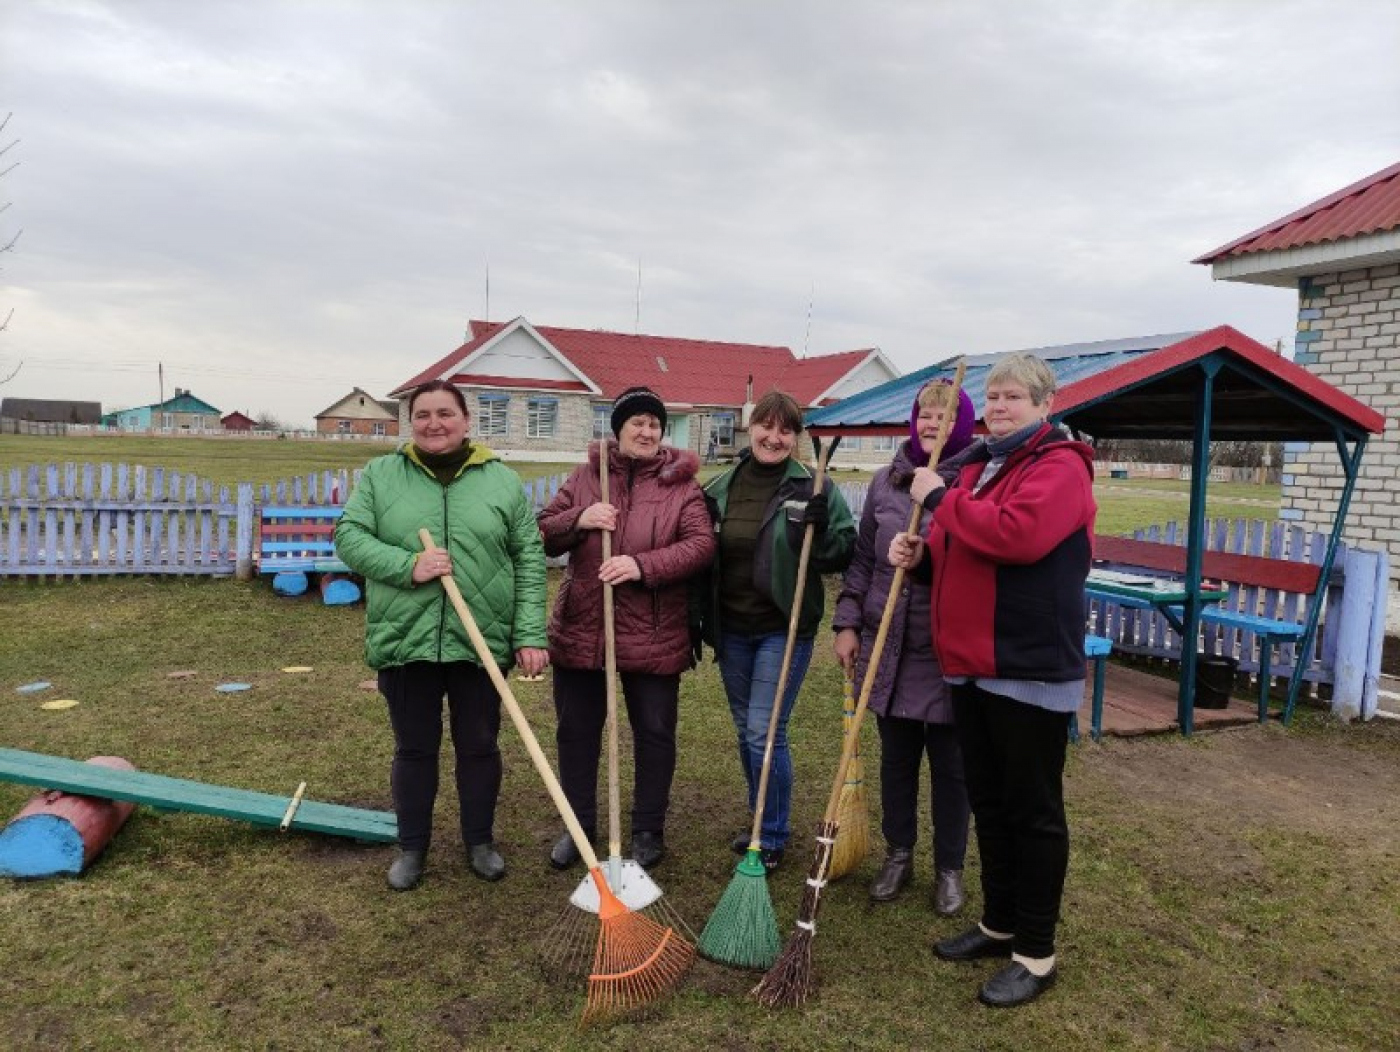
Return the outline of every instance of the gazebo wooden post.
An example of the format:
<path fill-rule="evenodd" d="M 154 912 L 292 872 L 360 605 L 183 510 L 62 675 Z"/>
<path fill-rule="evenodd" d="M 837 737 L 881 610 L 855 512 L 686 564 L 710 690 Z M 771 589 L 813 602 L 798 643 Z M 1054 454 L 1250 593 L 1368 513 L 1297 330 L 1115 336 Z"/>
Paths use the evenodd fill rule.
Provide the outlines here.
<path fill-rule="evenodd" d="M 1197 650 L 1201 608 L 1200 587 L 1205 541 L 1205 519 L 1214 380 L 1221 366 L 1220 358 L 1213 356 L 1200 360 L 1201 382 L 1197 397 L 1193 437 L 1192 476 L 1188 523 L 1187 560 L 1185 579 L 1186 598 L 1183 612 L 1181 677 L 1178 690 L 1178 722 L 1183 736 L 1190 736 L 1194 726 L 1194 700 L 1198 659 Z"/>

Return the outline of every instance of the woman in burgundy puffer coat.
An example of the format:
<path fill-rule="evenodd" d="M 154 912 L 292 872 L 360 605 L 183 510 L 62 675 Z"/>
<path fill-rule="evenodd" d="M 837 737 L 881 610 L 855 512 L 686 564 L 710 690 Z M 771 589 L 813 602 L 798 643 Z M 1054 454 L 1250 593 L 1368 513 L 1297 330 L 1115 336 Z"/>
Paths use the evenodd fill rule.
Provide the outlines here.
<path fill-rule="evenodd" d="M 970 810 L 949 691 L 933 649 L 930 594 L 927 582 L 906 580 L 892 618 L 885 649 L 868 705 L 876 715 L 881 741 L 882 830 L 888 847 L 885 861 L 869 892 L 873 902 L 893 901 L 913 874 L 913 849 L 918 835 L 918 800 L 924 757 L 928 757 L 933 825 L 934 907 L 942 915 L 956 914 L 964 903 L 962 872 L 968 837 Z M 861 518 L 854 558 L 846 573 L 833 620 L 836 657 L 861 685 L 895 572 L 885 556 L 892 538 L 907 529 L 912 507 L 909 488 L 915 469 L 926 465 L 952 390 L 946 382 L 933 382 L 920 389 L 910 413 L 910 438 L 899 446 L 890 465 L 873 476 Z M 938 470 L 950 480 L 956 477 L 955 457 L 971 443 L 976 414 L 969 396 L 961 392 Z"/>
<path fill-rule="evenodd" d="M 581 824 L 591 837 L 596 835 L 598 770 L 606 704 L 603 585 L 614 585 L 617 666 L 634 740 L 635 777 L 631 826 L 631 857 L 644 866 L 653 866 L 665 855 L 664 826 L 675 765 L 680 673 L 693 666 L 686 582 L 711 564 L 716 544 L 711 520 L 696 478 L 698 459 L 693 453 L 661 445 L 667 413 L 658 395 L 645 388 L 630 388 L 614 401 L 610 423 L 617 440 L 592 444 L 587 463 L 577 468 L 538 518 L 547 555 L 571 556 L 548 627 L 558 727 L 557 740 L 562 787 Z M 550 863 L 563 870 L 579 859 L 578 849 L 566 831 L 551 848 Z M 609 503 L 601 502 L 598 457 L 604 444 L 609 458 Z M 612 557 L 602 561 L 602 530 L 612 533 Z"/>

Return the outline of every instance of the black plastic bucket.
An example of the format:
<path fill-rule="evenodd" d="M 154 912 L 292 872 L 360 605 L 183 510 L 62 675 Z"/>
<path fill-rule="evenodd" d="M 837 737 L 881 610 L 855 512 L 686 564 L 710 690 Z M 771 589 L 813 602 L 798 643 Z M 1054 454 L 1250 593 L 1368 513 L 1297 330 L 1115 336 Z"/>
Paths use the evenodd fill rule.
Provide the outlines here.
<path fill-rule="evenodd" d="M 1195 708 L 1225 709 L 1228 705 L 1239 663 L 1235 657 L 1197 653 Z"/>

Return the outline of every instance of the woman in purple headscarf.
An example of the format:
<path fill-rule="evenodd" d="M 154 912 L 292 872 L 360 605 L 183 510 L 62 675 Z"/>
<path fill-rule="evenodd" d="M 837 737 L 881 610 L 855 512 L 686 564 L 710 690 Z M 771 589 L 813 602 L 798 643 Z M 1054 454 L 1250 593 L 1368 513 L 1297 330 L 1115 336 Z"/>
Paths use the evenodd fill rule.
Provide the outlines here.
<path fill-rule="evenodd" d="M 956 915 L 965 900 L 962 877 L 970 813 L 949 688 L 945 683 L 932 643 L 929 587 L 906 580 L 893 614 L 883 656 L 868 704 L 876 715 L 882 745 L 881 768 L 882 829 L 887 845 L 886 859 L 869 892 L 875 902 L 893 901 L 913 875 L 913 849 L 918 837 L 918 798 L 924 755 L 928 757 L 931 779 L 935 877 L 933 899 L 935 911 L 944 916 Z M 910 414 L 910 436 L 897 450 L 890 465 L 877 473 L 870 484 L 860 523 L 854 558 L 846 574 L 834 617 L 836 658 L 861 684 L 895 572 L 885 556 L 894 535 L 906 531 L 911 513 L 909 488 L 915 469 L 926 466 L 943 418 L 952 403 L 952 386 L 935 380 L 919 390 Z M 956 477 L 961 454 L 971 445 L 976 413 L 968 394 L 959 391 L 955 414 L 937 471 L 950 482 Z"/>

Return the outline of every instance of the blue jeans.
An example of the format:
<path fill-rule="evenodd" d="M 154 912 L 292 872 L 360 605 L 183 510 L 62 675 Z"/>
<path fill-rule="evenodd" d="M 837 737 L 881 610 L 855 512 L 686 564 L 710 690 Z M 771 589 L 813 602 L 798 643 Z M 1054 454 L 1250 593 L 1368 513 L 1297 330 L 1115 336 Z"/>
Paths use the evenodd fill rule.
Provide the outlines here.
<path fill-rule="evenodd" d="M 748 789 L 748 803 L 751 813 L 755 807 L 769 724 L 774 705 L 782 659 L 786 644 L 786 633 L 752 636 L 724 633 L 720 669 L 737 735 L 738 750 Z M 785 847 L 788 837 L 793 773 L 786 728 L 813 651 L 814 639 L 796 639 L 794 650 L 775 736 L 762 823 L 761 846 L 772 849 Z"/>

